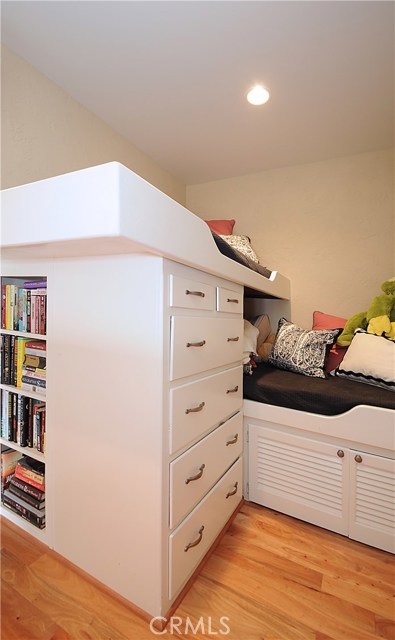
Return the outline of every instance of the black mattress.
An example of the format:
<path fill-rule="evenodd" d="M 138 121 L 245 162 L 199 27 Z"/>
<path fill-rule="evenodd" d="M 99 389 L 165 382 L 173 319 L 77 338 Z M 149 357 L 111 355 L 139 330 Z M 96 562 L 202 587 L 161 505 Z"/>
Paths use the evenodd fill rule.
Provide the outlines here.
<path fill-rule="evenodd" d="M 278 369 L 267 363 L 260 363 L 251 376 L 244 375 L 244 398 L 272 405 L 325 415 L 337 415 L 345 412 L 357 405 L 370 405 L 388 408 L 395 410 L 395 392 L 363 383 L 346 380 L 331 376 L 326 379 L 310 377 L 296 373 Z"/>

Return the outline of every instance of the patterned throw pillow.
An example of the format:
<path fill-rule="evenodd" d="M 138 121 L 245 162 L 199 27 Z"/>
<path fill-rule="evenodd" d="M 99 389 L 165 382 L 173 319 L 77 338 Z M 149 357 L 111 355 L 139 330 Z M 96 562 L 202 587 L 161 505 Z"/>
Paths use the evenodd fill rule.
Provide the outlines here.
<path fill-rule="evenodd" d="M 324 368 L 327 352 L 336 339 L 340 330 L 306 330 L 284 319 L 280 319 L 274 345 L 270 356 L 268 362 L 277 368 L 284 369 L 308 376 L 322 378 L 326 378 Z"/>
<path fill-rule="evenodd" d="M 241 253 L 245 255 L 250 259 L 257 263 L 259 263 L 258 257 L 252 248 L 248 236 L 240 235 L 225 235 L 219 234 L 221 238 L 225 240 L 229 245 Z"/>
<path fill-rule="evenodd" d="M 346 379 L 378 386 L 390 390 L 395 391 L 395 342 L 384 337 L 368 333 L 361 329 L 357 329 L 345 356 L 340 364 L 332 374 Z"/>

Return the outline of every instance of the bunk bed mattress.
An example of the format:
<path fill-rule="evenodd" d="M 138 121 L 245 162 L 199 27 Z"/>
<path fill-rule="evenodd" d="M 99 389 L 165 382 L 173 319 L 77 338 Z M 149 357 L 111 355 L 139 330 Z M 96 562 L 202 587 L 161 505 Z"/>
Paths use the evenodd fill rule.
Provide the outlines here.
<path fill-rule="evenodd" d="M 330 376 L 326 379 L 310 377 L 288 371 L 278 369 L 267 363 L 260 363 L 251 376 L 244 375 L 244 398 L 262 403 L 329 416 L 341 414 L 358 405 L 365 405 L 376 406 L 395 410 L 395 394 L 391 391 L 370 385 Z"/>

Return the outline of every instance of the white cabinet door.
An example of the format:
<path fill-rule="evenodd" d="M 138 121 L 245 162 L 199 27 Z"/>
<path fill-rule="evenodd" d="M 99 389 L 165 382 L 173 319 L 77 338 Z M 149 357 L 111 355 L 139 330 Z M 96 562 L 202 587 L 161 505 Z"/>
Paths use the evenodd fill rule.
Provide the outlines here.
<path fill-rule="evenodd" d="M 252 501 L 295 517 L 342 534 L 348 534 L 348 493 L 347 488 L 349 451 L 329 444 L 275 430 L 265 426 L 249 425 L 249 497 Z"/>
<path fill-rule="evenodd" d="M 351 538 L 390 552 L 395 553 L 395 461 L 388 458 L 356 451 L 350 451 L 350 501 L 349 534 Z"/>

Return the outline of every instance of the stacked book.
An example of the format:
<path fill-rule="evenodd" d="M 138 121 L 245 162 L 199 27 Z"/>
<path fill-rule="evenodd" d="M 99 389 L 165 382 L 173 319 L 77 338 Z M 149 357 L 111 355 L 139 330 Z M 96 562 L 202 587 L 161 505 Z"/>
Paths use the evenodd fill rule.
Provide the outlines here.
<path fill-rule="evenodd" d="M 27 456 L 24 456 L 17 461 L 14 474 L 10 482 L 8 488 L 3 489 L 2 496 L 3 504 L 12 511 L 39 528 L 45 528 L 45 464 Z"/>
<path fill-rule="evenodd" d="M 28 391 L 38 392 L 44 394 L 46 389 L 46 342 L 39 340 L 28 340 L 23 344 L 24 356 L 23 363 L 21 367 L 21 388 Z"/>

